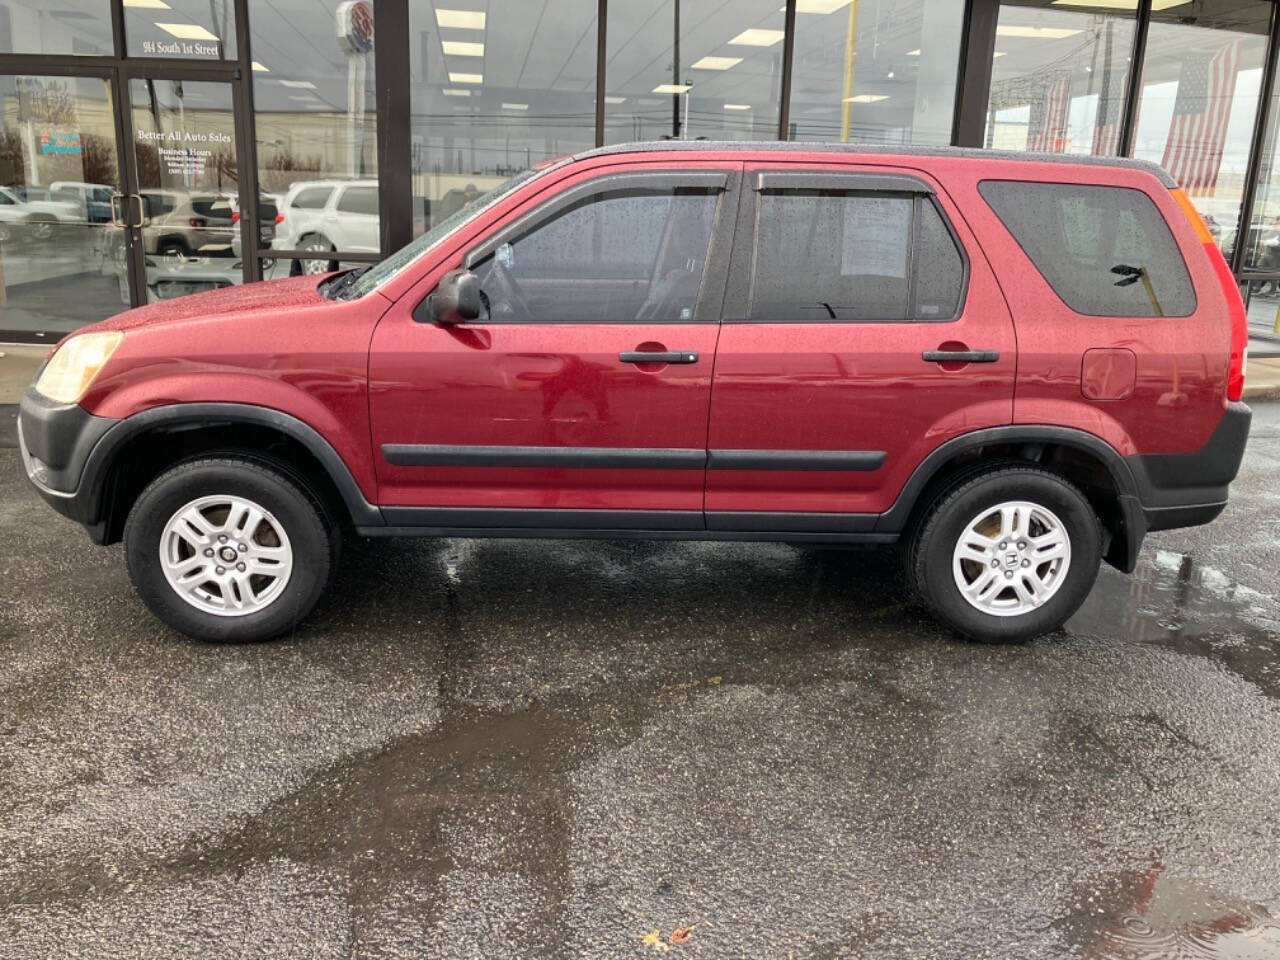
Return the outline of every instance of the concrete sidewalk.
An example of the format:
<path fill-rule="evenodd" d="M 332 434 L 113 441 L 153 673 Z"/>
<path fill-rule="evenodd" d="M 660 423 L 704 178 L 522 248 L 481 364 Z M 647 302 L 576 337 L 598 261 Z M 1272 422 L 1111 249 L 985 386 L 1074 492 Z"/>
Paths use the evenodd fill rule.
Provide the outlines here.
<path fill-rule="evenodd" d="M 0 404 L 17 404 L 50 347 L 46 345 L 12 345 L 0 344 Z M 1250 359 L 1246 373 L 1246 400 L 1280 400 L 1280 357 L 1260 357 Z"/>

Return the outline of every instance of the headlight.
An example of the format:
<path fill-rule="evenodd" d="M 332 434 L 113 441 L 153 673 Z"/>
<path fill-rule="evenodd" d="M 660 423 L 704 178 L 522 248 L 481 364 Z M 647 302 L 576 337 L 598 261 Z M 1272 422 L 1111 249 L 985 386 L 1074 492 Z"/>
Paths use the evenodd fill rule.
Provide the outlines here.
<path fill-rule="evenodd" d="M 75 335 L 58 348 L 36 381 L 35 389 L 44 396 L 58 403 L 75 403 L 80 399 L 123 339 L 123 332 L 113 331 Z"/>

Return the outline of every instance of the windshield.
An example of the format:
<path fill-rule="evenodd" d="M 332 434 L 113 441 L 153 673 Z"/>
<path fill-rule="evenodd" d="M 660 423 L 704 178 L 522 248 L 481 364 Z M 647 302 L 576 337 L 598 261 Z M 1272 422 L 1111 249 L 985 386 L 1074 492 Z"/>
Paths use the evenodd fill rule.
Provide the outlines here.
<path fill-rule="evenodd" d="M 344 299 L 358 299 L 376 290 L 403 270 L 424 253 L 439 242 L 541 172 L 530 170 L 521 173 L 509 179 L 460 209 L 396 252 L 373 266 L 351 282 L 341 294 Z"/>

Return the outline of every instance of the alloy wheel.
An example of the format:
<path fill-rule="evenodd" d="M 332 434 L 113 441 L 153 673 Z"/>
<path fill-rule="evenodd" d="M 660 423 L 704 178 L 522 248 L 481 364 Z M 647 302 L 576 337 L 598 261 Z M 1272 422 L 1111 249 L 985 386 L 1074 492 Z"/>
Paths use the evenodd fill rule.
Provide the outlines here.
<path fill-rule="evenodd" d="M 1025 501 L 1008 501 L 984 510 L 965 525 L 953 551 L 953 572 L 956 585 L 964 599 L 974 608 L 991 615 L 1009 617 L 1028 613 L 1042 606 L 1059 590 L 1066 578 L 1071 559 L 1071 544 L 1065 525 L 1052 511 L 1043 506 Z"/>
<path fill-rule="evenodd" d="M 241 616 L 258 612 L 274 602 L 284 590 L 292 573 L 293 557 L 290 541 L 281 523 L 265 508 L 247 499 L 232 495 L 216 495 L 197 498 L 176 511 L 166 524 L 160 539 L 160 562 L 169 586 L 184 600 L 204 612 L 222 616 Z"/>

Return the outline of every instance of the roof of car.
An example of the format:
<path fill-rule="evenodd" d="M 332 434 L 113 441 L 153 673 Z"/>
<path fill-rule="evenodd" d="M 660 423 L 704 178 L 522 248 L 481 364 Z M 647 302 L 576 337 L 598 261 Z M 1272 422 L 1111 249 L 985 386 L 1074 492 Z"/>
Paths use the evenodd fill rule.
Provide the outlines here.
<path fill-rule="evenodd" d="M 573 155 L 572 160 L 627 153 L 697 151 L 728 152 L 832 153 L 837 154 L 942 157 L 958 157 L 974 159 L 1066 164 L 1080 164 L 1137 169 L 1153 174 L 1168 188 L 1176 187 L 1177 183 L 1162 167 L 1149 161 L 1125 157 L 1070 155 L 1005 151 L 976 148 L 939 146 L 889 146 L 818 141 L 723 141 L 701 140 L 661 140 L 617 144 L 583 151 Z"/>

